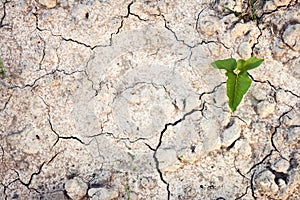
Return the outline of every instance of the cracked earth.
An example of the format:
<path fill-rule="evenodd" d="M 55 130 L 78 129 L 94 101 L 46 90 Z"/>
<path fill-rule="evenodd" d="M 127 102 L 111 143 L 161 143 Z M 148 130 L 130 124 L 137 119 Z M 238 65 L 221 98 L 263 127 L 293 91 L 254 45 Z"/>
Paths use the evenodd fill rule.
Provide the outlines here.
<path fill-rule="evenodd" d="M 245 2 L 228 0 L 224 1 L 204 1 L 88 0 L 29 0 L 25 1 L 1 0 L 0 5 L 0 54 L 7 77 L 0 78 L 0 199 L 71 199 L 76 200 L 87 199 L 100 200 L 119 199 L 193 199 L 222 200 L 239 199 L 243 200 L 260 199 L 293 200 L 300 199 L 300 53 L 300 6 L 298 0 L 276 0 L 259 2 L 256 22 L 246 18 L 240 19 L 224 9 L 224 5 L 240 13 L 245 6 Z M 245 59 L 254 56 L 266 59 L 261 67 L 251 71 L 252 85 L 236 112 L 232 114 L 227 105 L 224 74 L 210 66 L 211 61 L 232 57 Z"/>

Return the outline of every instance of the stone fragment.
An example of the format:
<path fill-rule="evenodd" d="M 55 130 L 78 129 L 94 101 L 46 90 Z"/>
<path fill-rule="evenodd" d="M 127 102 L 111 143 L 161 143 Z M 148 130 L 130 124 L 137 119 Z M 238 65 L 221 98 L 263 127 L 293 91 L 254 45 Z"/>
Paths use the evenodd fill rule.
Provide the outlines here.
<path fill-rule="evenodd" d="M 107 200 L 116 199 L 118 197 L 118 193 L 117 191 L 113 189 L 101 188 L 92 188 L 88 190 L 88 194 L 90 198 L 91 196 L 91 200 L 101 199 L 102 200 Z"/>
<path fill-rule="evenodd" d="M 290 165 L 289 161 L 282 159 L 279 160 L 279 161 L 275 163 L 272 167 L 275 171 L 279 172 L 283 172 L 286 173 Z"/>
<path fill-rule="evenodd" d="M 289 25 L 285 30 L 283 34 L 283 39 L 285 43 L 289 45 L 289 47 L 290 47 L 296 51 L 300 51 L 300 24 L 297 24 L 293 25 Z"/>
<path fill-rule="evenodd" d="M 257 109 L 257 113 L 263 118 L 265 118 L 273 113 L 274 113 L 275 109 L 275 104 L 267 102 L 268 101 L 263 101 L 259 103 L 258 102 Z"/>
<path fill-rule="evenodd" d="M 208 17 L 201 18 L 201 20 L 199 22 L 199 27 L 201 32 L 205 34 L 210 36 L 220 32 L 221 30 L 221 25 L 218 19 L 214 17 L 210 16 L 206 16 Z"/>
<path fill-rule="evenodd" d="M 259 188 L 267 193 L 268 192 L 276 192 L 278 191 L 278 187 L 274 181 L 275 177 L 275 175 L 270 171 L 265 171 L 257 175 L 256 183 Z"/>
<path fill-rule="evenodd" d="M 75 178 L 68 180 L 65 184 L 65 189 L 69 197 L 73 200 L 80 200 L 85 196 L 87 192 L 88 186 L 83 180 L 78 177 L 75 177 Z"/>

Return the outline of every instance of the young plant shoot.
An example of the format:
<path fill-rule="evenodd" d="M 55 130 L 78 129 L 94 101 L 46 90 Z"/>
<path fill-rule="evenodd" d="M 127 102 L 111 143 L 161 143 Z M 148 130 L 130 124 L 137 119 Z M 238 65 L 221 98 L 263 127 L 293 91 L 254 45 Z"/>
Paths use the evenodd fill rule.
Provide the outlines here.
<path fill-rule="evenodd" d="M 4 76 L 6 75 L 3 69 L 3 63 L 1 59 L 0 60 L 0 74 L 2 77 L 6 77 Z"/>
<path fill-rule="evenodd" d="M 227 78 L 226 85 L 226 91 L 229 101 L 228 103 L 230 108 L 233 113 L 250 87 L 252 82 L 251 78 L 249 76 L 247 71 L 255 68 L 259 66 L 264 60 L 259 58 L 251 57 L 250 58 L 246 60 L 240 59 L 237 61 L 235 59 L 231 58 L 223 60 L 218 60 L 210 64 L 215 68 L 220 69 L 225 69 Z"/>

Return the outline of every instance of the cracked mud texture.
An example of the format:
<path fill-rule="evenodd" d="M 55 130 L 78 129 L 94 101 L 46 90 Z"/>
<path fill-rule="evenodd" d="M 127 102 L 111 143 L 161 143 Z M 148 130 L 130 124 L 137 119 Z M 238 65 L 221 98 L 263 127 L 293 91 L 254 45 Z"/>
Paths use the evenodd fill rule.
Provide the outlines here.
<path fill-rule="evenodd" d="M 7 77 L 0 80 L 0 199 L 183 199 L 286 199 L 293 200 L 300 199 L 300 53 L 300 7 L 298 1 L 260 1 L 257 13 L 258 21 L 240 19 L 224 10 L 224 5 L 236 11 L 242 11 L 245 5 L 242 1 L 151 1 L 85 0 L 81 1 L 53 0 L 25 1 L 1 0 L 0 5 L 0 54 Z M 236 112 L 232 114 L 227 105 L 224 74 L 210 66 L 211 61 L 230 57 L 247 58 L 252 55 L 266 59 L 261 67 L 251 71 L 252 86 Z"/>

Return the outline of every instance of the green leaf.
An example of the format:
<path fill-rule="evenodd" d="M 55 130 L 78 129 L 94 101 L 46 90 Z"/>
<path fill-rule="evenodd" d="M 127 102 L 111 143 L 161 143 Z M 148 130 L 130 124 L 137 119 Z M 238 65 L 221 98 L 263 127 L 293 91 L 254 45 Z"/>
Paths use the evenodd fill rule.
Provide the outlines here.
<path fill-rule="evenodd" d="M 5 73 L 3 69 L 3 63 L 1 59 L 0 60 L 0 74 L 3 76 L 5 76 Z"/>
<path fill-rule="evenodd" d="M 235 11 L 227 7 L 224 7 L 225 9 L 229 11 L 229 12 L 234 14 L 236 18 L 237 17 L 240 17 L 242 13 L 240 12 Z"/>
<path fill-rule="evenodd" d="M 242 59 L 239 59 L 237 62 L 237 69 L 241 71 L 241 70 L 244 66 L 246 61 Z"/>
<path fill-rule="evenodd" d="M 214 67 L 218 69 L 224 69 L 228 71 L 234 71 L 236 68 L 237 64 L 235 59 L 231 58 L 223 60 L 218 60 L 210 64 Z"/>
<path fill-rule="evenodd" d="M 265 59 L 262 59 L 254 57 L 251 57 L 245 61 L 243 60 L 238 60 L 237 69 L 241 71 L 241 72 L 253 69 L 259 66 L 264 60 Z"/>
<path fill-rule="evenodd" d="M 130 156 L 130 157 L 132 160 L 133 162 L 135 159 L 135 155 L 134 155 L 129 152 L 126 153 Z"/>
<path fill-rule="evenodd" d="M 259 66 L 264 60 L 265 59 L 261 59 L 254 57 L 250 57 L 250 58 L 246 60 L 240 59 L 237 62 L 235 59 L 231 58 L 223 60 L 218 60 L 210 64 L 214 67 L 218 69 L 224 69 L 228 72 L 226 72 L 226 76 L 228 77 L 226 82 L 227 94 L 229 101 L 228 103 L 230 108 L 232 112 L 234 112 L 248 90 L 251 85 L 251 80 L 247 72 L 247 71 L 255 68 Z"/>
<path fill-rule="evenodd" d="M 228 77 L 226 83 L 227 91 L 227 95 L 229 99 L 229 103 L 228 103 L 231 110 L 233 112 L 235 111 L 237 107 L 240 103 L 244 95 L 248 90 L 251 85 L 251 81 L 252 82 L 248 75 L 246 71 L 238 74 L 233 73 L 235 72 L 227 71 L 226 76 Z"/>

